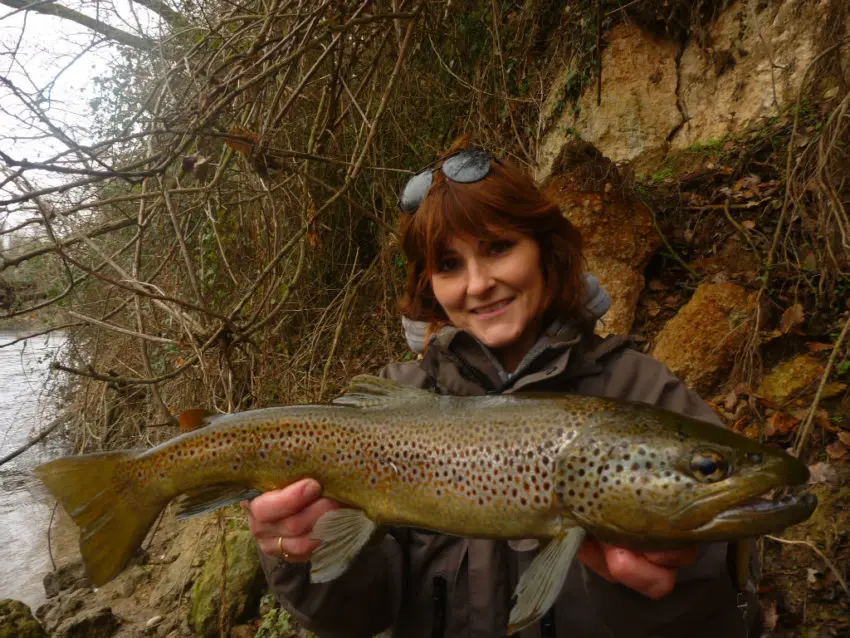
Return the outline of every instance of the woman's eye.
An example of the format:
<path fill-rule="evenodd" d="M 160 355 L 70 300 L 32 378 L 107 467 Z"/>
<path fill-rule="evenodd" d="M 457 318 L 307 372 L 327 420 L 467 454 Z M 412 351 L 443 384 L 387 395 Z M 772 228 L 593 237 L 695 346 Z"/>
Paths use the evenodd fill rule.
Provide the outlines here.
<path fill-rule="evenodd" d="M 515 245 L 515 242 L 508 240 L 497 240 L 490 243 L 489 248 L 489 254 L 494 255 L 498 255 L 503 253 L 507 251 Z"/>
<path fill-rule="evenodd" d="M 440 272 L 450 272 L 456 270 L 459 266 L 459 260 L 455 257 L 447 257 L 440 260 L 438 264 L 438 268 Z"/>

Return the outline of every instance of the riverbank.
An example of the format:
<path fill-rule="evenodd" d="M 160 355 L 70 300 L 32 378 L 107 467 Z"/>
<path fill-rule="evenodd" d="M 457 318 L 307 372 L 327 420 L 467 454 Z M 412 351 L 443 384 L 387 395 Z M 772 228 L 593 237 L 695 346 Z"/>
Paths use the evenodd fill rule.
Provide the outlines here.
<path fill-rule="evenodd" d="M 255 636 L 260 623 L 259 602 L 265 586 L 259 573 L 255 547 L 247 532 L 242 530 L 244 515 L 235 506 L 218 515 L 199 517 L 185 521 L 176 520 L 170 510 L 166 512 L 144 543 L 143 550 L 119 576 L 102 587 L 93 590 L 85 578 L 76 543 L 56 545 L 58 570 L 45 576 L 47 601 L 34 612 L 50 636 L 71 636 L 131 638 L 142 636 L 160 636 L 174 638 L 202 635 L 218 636 L 221 621 L 229 627 L 224 636 Z M 227 538 L 228 559 L 225 597 L 229 613 L 222 618 L 220 612 L 221 559 L 216 563 L 216 550 L 220 548 L 223 536 Z M 214 592 L 200 592 L 206 570 L 216 575 Z M 200 599 L 204 602 L 203 609 L 198 608 Z M 251 586 L 245 592 L 245 580 Z"/>

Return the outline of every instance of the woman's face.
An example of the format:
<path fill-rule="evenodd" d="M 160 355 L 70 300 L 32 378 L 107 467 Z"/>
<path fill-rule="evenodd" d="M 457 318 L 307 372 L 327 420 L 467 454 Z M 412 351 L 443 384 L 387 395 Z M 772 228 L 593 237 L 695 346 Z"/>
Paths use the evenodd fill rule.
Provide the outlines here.
<path fill-rule="evenodd" d="M 538 243 L 533 239 L 520 234 L 507 234 L 502 239 L 472 240 L 453 236 L 448 243 L 445 253 L 438 260 L 436 272 L 431 276 L 431 283 L 436 299 L 453 325 L 470 333 L 494 351 L 507 370 L 514 370 L 537 339 L 541 326 L 545 288 Z"/>

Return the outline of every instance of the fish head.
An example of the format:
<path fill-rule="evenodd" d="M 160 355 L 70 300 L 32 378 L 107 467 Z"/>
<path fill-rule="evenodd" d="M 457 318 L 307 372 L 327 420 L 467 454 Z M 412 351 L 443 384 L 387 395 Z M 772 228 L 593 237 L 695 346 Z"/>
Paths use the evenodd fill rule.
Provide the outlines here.
<path fill-rule="evenodd" d="M 807 519 L 818 503 L 813 495 L 789 496 L 774 501 L 759 498 L 773 490 L 806 483 L 810 472 L 802 462 L 778 449 L 767 447 L 721 427 L 650 406 L 632 404 L 594 415 L 560 460 L 559 498 L 570 510 L 570 516 L 601 539 L 636 548 L 671 548 L 695 542 L 730 540 L 774 532 Z"/>

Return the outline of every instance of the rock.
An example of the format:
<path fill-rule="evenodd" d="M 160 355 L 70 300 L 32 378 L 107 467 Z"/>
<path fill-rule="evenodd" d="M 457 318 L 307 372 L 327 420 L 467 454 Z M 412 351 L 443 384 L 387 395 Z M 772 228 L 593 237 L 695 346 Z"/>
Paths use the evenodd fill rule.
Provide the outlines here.
<path fill-rule="evenodd" d="M 696 143 L 720 140 L 758 125 L 766 118 L 778 115 L 795 102 L 809 64 L 823 48 L 823 35 L 828 29 L 831 2 L 811 2 L 807 0 L 788 0 L 784 2 L 751 3 L 747 0 L 737 0 L 723 10 L 708 28 L 707 41 L 710 45 L 691 39 L 682 54 L 680 64 L 680 94 L 682 107 L 687 116 L 687 121 L 670 141 L 672 149 L 686 148 Z"/>
<path fill-rule="evenodd" d="M 832 382 L 826 384 L 821 395 L 821 400 L 838 397 L 846 393 L 848 388 L 846 384 L 838 382 Z"/>
<path fill-rule="evenodd" d="M 618 24 L 604 35 L 606 44 L 602 52 L 602 98 L 598 105 L 596 81 L 588 83 L 575 105 L 563 105 L 564 89 L 577 74 L 588 73 L 588 69 L 566 67 L 557 72 L 542 112 L 549 125 L 540 145 L 536 179 L 541 182 L 555 172 L 553 166 L 563 146 L 576 138 L 590 142 L 614 162 L 630 162 L 636 174 L 655 172 L 669 150 L 683 150 L 714 143 L 763 125 L 768 118 L 782 114 L 795 103 L 810 64 L 826 45 L 823 34 L 830 33 L 828 24 L 841 19 L 842 0 L 766 2 L 736 1 L 718 12 L 717 19 L 688 38 L 684 48 L 672 39 L 661 39 L 633 24 Z M 816 88 L 828 96 L 835 87 L 825 84 Z M 845 24 L 850 23 L 844 11 Z"/>
<path fill-rule="evenodd" d="M 158 625 L 163 619 L 163 615 L 156 615 L 149 619 L 145 624 L 145 628 L 148 629 L 152 628 Z"/>
<path fill-rule="evenodd" d="M 254 638 L 257 633 L 257 629 L 250 625 L 238 625 L 231 628 L 229 636 L 231 638 Z"/>
<path fill-rule="evenodd" d="M 603 334 L 626 333 L 631 329 L 639 296 L 644 284 L 642 272 L 648 260 L 661 243 L 654 226 L 650 212 L 639 202 L 628 198 L 621 187 L 621 179 L 615 166 L 596 149 L 586 142 L 573 142 L 564 147 L 556 163 L 556 173 L 543 184 L 544 192 L 560 206 L 565 215 L 582 234 L 588 271 L 597 276 L 612 300 L 612 306 L 601 322 L 599 332 Z"/>
<path fill-rule="evenodd" d="M 757 394 L 779 405 L 785 404 L 809 390 L 814 391 L 816 385 L 824 371 L 824 366 L 820 361 L 809 355 L 800 355 L 790 360 L 782 362 L 770 371 L 762 380 L 757 390 Z"/>
<path fill-rule="evenodd" d="M 102 607 L 97 609 L 88 610 L 63 622 L 52 635 L 62 638 L 110 638 L 117 630 L 120 624 L 119 618 L 113 614 L 109 607 Z"/>
<path fill-rule="evenodd" d="M 155 635 L 163 637 L 174 634 L 178 629 L 180 625 L 180 617 L 176 615 L 164 617 L 163 621 L 159 623 L 156 627 Z"/>
<path fill-rule="evenodd" d="M 676 60 L 680 47 L 674 42 L 661 40 L 634 26 L 620 23 L 604 36 L 607 42 L 602 55 L 602 87 L 601 102 L 598 106 L 596 82 L 586 88 L 577 105 L 578 109 L 567 108 L 543 139 L 539 154 L 539 168 L 535 176 L 540 181 L 552 174 L 554 162 L 564 145 L 577 137 L 592 144 L 614 162 L 631 161 L 636 171 L 642 172 L 656 165 L 666 154 L 668 137 L 684 120 L 677 106 L 677 69 Z M 560 96 L 567 78 L 567 73 L 553 85 L 552 94 Z"/>
<path fill-rule="evenodd" d="M 231 624 L 244 618 L 256 610 L 264 583 L 255 542 L 249 531 L 241 530 L 228 533 L 225 542 L 227 560 L 226 581 L 226 597 L 229 617 Z M 191 602 L 188 618 L 189 624 L 196 633 L 211 638 L 218 636 L 219 612 L 221 602 L 222 568 L 224 558 L 220 542 L 213 550 L 192 589 Z"/>
<path fill-rule="evenodd" d="M 46 638 L 47 634 L 42 626 L 33 615 L 29 607 L 22 602 L 11 599 L 0 599 L 0 638 Z"/>
<path fill-rule="evenodd" d="M 50 572 L 44 576 L 43 584 L 47 598 L 51 598 L 63 591 L 76 589 L 89 586 L 90 584 L 85 574 L 84 566 L 80 560 L 60 567 L 54 572 Z"/>
<path fill-rule="evenodd" d="M 199 572 L 198 568 L 203 565 L 203 559 L 215 544 L 214 539 L 217 535 L 218 529 L 209 525 L 203 517 L 196 517 L 190 519 L 183 524 L 175 535 L 171 551 L 178 555 L 175 561 L 164 566 L 163 570 L 157 575 L 157 583 L 152 600 L 155 607 L 164 608 L 171 605 L 171 600 L 180 599 L 192 587 L 193 583 Z"/>
<path fill-rule="evenodd" d="M 753 321 L 756 304 L 756 295 L 732 283 L 700 284 L 693 296 L 665 326 L 658 335 L 652 356 L 664 363 L 693 389 L 701 393 L 709 392 L 733 364 L 736 354 L 744 344 Z"/>
<path fill-rule="evenodd" d="M 41 620 L 45 628 L 49 634 L 53 635 L 57 627 L 65 620 L 74 615 L 83 607 L 85 599 L 89 594 L 88 589 L 74 589 L 76 590 L 62 593 L 58 596 L 48 600 L 45 604 L 39 607 L 36 613 L 37 617 Z"/>
<path fill-rule="evenodd" d="M 127 598 L 131 597 L 139 584 L 146 578 L 147 574 L 144 567 L 138 566 L 133 566 L 120 575 L 120 581 L 118 582 L 116 592 L 119 597 Z"/>

